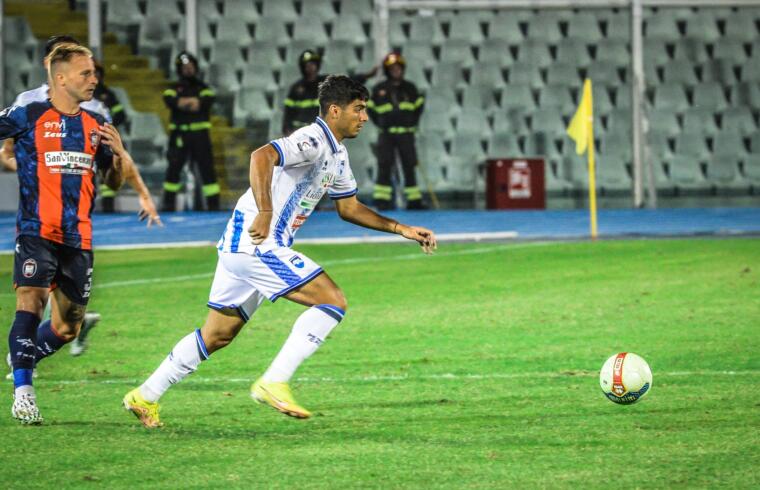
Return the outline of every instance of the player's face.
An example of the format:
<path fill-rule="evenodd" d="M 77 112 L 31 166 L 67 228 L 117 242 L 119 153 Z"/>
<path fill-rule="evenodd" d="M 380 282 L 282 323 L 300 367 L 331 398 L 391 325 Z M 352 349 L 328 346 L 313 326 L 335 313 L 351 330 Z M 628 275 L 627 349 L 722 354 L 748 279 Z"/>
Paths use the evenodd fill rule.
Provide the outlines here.
<path fill-rule="evenodd" d="M 364 124 L 368 121 L 367 106 L 366 102 L 358 99 L 353 101 L 341 109 L 338 126 L 344 138 L 355 138 L 361 130 Z"/>
<path fill-rule="evenodd" d="M 88 101 L 92 99 L 95 88 L 98 82 L 96 75 L 93 61 L 89 56 L 81 55 L 75 55 L 64 67 L 62 71 L 65 89 L 71 97 L 80 102 Z"/>

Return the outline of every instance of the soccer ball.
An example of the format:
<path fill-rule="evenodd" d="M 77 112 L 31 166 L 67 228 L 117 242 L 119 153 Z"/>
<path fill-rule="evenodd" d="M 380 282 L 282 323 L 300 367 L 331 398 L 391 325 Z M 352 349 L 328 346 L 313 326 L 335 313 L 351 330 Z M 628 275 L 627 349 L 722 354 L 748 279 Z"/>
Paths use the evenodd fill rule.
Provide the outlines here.
<path fill-rule="evenodd" d="M 633 353 L 622 352 L 611 356 L 604 364 L 600 373 L 600 385 L 606 397 L 613 402 L 626 405 L 635 403 L 651 389 L 652 383 L 652 374 L 649 366 L 643 358 Z"/>

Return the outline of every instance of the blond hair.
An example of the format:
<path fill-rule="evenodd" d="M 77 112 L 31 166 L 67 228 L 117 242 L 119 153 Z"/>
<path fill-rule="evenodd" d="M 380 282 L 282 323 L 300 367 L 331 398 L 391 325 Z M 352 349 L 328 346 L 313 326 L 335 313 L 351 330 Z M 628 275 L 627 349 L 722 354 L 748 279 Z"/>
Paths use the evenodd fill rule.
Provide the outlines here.
<path fill-rule="evenodd" d="M 48 75 L 50 80 L 54 79 L 52 75 L 54 65 L 61 63 L 70 61 L 74 56 L 79 55 L 86 56 L 92 58 L 93 54 L 87 47 L 72 43 L 61 43 L 54 48 L 46 58 L 48 65 Z"/>

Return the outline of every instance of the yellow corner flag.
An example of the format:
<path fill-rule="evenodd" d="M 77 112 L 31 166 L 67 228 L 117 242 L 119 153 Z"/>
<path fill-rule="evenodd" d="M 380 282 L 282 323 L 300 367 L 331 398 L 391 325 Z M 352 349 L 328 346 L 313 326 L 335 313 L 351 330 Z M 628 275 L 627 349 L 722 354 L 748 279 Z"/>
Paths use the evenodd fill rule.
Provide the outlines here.
<path fill-rule="evenodd" d="M 595 180 L 594 143 L 593 128 L 593 108 L 592 85 L 590 78 L 584 81 L 583 92 L 578 108 L 567 129 L 567 134 L 576 142 L 576 154 L 581 155 L 588 150 L 589 194 L 591 234 L 592 239 L 597 239 L 597 222 Z"/>

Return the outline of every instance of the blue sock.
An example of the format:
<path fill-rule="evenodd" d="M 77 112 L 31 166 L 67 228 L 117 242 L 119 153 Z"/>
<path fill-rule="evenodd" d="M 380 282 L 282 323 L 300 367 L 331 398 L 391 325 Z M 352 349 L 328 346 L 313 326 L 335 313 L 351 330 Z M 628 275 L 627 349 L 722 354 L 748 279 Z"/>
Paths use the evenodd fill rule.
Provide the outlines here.
<path fill-rule="evenodd" d="M 26 385 L 32 385 L 32 375 L 35 363 L 37 328 L 40 323 L 40 319 L 36 314 L 25 311 L 17 311 L 9 333 L 9 349 L 14 378 L 14 387 L 18 387 Z"/>
<path fill-rule="evenodd" d="M 61 347 L 67 343 L 56 334 L 52 327 L 50 320 L 46 320 L 40 324 L 37 330 L 36 347 L 36 354 L 35 363 L 51 355 L 60 349 Z"/>

